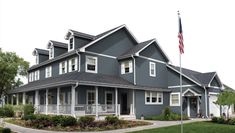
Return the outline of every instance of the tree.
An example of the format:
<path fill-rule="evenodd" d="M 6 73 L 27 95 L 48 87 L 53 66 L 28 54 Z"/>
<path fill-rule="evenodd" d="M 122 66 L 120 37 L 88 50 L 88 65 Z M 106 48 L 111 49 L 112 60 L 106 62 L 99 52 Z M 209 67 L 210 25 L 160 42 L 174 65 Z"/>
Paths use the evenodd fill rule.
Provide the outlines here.
<path fill-rule="evenodd" d="M 231 105 L 235 104 L 235 93 L 230 91 L 225 91 L 221 93 L 220 93 L 216 102 L 216 104 L 223 106 L 227 106 L 228 107 L 227 112 L 227 118 L 229 118 L 229 110 L 231 106 Z"/>
<path fill-rule="evenodd" d="M 0 50 L 0 96 L 7 94 L 8 91 L 13 88 L 17 87 L 22 84 L 22 81 L 19 80 L 21 79 L 16 77 L 20 76 L 26 76 L 27 74 L 27 70 L 29 67 L 29 62 L 26 61 L 22 58 L 21 58 L 13 52 L 4 52 Z"/>

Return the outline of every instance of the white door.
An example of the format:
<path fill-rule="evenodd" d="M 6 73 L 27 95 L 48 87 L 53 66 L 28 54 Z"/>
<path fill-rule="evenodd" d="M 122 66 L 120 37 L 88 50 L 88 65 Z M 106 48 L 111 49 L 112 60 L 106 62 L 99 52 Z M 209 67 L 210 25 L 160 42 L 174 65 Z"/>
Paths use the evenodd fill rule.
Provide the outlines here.
<path fill-rule="evenodd" d="M 220 106 L 214 103 L 216 102 L 218 97 L 216 96 L 218 95 L 210 94 L 209 101 L 209 106 L 210 114 L 214 114 L 212 115 L 218 117 L 220 116 Z"/>

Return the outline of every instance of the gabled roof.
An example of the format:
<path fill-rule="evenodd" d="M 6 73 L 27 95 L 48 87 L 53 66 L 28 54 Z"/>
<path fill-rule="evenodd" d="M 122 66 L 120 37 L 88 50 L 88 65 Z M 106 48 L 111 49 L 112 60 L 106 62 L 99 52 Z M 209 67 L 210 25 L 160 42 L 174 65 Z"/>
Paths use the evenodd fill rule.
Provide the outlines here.
<path fill-rule="evenodd" d="M 159 91 L 170 92 L 170 90 L 169 89 L 165 89 L 153 87 L 141 86 L 136 86 L 129 82 L 121 78 L 121 77 L 109 75 L 100 74 L 96 74 L 83 72 L 70 72 L 72 73 L 68 73 L 61 75 L 59 75 L 55 77 L 47 78 L 45 79 L 32 82 L 18 88 L 11 90 L 10 94 L 11 93 L 15 93 L 20 92 L 29 91 L 47 88 L 62 86 L 68 85 L 72 85 L 77 83 L 80 85 L 90 85 L 94 86 L 113 87 L 121 88 L 138 89 L 152 90 Z"/>
<path fill-rule="evenodd" d="M 202 84 L 204 86 L 208 86 L 213 79 L 215 74 L 217 73 L 215 72 L 207 72 L 209 73 L 204 73 L 192 75 L 196 78 L 196 80 L 197 78 L 201 85 Z"/>
<path fill-rule="evenodd" d="M 33 55 L 36 55 L 36 53 L 44 55 L 49 55 L 49 51 L 47 50 L 36 48 L 35 49 L 33 52 Z"/>
<path fill-rule="evenodd" d="M 68 49 L 68 45 L 65 43 L 60 42 L 51 40 L 48 42 L 48 48 L 49 48 L 51 44 L 56 47 L 67 49 Z"/>
<path fill-rule="evenodd" d="M 157 48 L 158 46 L 160 50 L 165 58 L 168 62 L 170 61 L 166 54 L 160 46 L 156 40 L 157 39 L 152 39 L 147 41 L 146 41 L 138 44 L 134 47 L 130 49 L 120 56 L 119 55 L 118 59 L 123 59 L 128 58 L 132 56 L 139 56 L 139 53 L 149 46 L 153 43 L 155 42 L 157 46 Z"/>
<path fill-rule="evenodd" d="M 71 35 L 77 36 L 83 38 L 91 40 L 94 40 L 95 38 L 95 36 L 88 34 L 73 30 L 69 29 L 66 35 L 65 34 L 65 39 L 68 40 Z"/>

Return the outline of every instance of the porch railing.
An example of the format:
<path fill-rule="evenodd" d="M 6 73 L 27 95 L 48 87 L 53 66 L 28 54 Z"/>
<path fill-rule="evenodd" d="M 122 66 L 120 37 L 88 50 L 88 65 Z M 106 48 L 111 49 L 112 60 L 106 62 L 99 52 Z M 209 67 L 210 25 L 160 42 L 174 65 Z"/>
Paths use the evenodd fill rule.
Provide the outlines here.
<path fill-rule="evenodd" d="M 71 114 L 71 105 L 59 105 L 59 113 L 62 114 Z"/>
<path fill-rule="evenodd" d="M 37 113 L 46 113 L 46 105 L 38 105 L 37 111 L 39 112 Z"/>
<path fill-rule="evenodd" d="M 57 105 L 55 104 L 51 104 L 49 105 L 48 105 L 47 109 L 48 107 L 48 114 L 57 114 Z"/>

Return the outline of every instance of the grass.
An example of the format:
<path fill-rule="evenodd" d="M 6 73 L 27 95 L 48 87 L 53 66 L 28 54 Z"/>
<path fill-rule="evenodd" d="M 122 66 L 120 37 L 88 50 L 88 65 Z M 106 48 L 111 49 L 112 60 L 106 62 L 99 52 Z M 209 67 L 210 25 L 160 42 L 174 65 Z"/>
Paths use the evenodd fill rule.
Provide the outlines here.
<path fill-rule="evenodd" d="M 192 123 L 184 124 L 184 133 L 235 133 L 235 126 L 233 125 L 218 124 L 210 122 L 194 122 L 196 123 Z M 180 125 L 176 125 L 178 126 L 174 126 L 159 128 L 151 129 L 140 131 L 132 132 L 135 133 L 180 133 Z"/>

